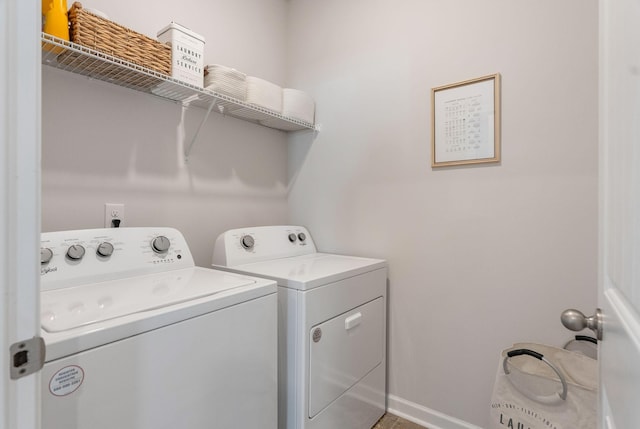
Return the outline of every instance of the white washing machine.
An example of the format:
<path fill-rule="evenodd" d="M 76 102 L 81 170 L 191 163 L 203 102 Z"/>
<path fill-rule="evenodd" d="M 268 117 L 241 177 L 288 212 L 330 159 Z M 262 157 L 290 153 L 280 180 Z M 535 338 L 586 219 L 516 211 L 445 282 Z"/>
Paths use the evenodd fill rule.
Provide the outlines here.
<path fill-rule="evenodd" d="M 273 281 L 204 268 L 196 267 L 185 239 L 178 230 L 167 228 L 115 228 L 42 233 L 41 239 L 41 307 L 42 333 L 46 346 L 45 364 L 42 373 L 42 428 L 49 429 L 198 429 L 277 428 L 277 286 Z"/>
<path fill-rule="evenodd" d="M 275 280 L 278 284 L 279 348 L 279 429 L 370 429 L 386 410 L 386 290 L 387 268 L 384 260 L 318 253 L 311 236 L 303 226 L 270 226 L 229 230 L 216 239 L 213 256 L 213 267 Z"/>

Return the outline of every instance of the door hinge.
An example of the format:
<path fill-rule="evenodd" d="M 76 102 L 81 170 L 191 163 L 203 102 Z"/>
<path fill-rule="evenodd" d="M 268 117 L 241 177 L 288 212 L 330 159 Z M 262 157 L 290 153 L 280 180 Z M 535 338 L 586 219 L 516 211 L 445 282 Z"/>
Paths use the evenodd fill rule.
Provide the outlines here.
<path fill-rule="evenodd" d="M 38 371 L 43 367 L 45 358 L 45 345 L 44 340 L 40 337 L 33 338 L 15 343 L 10 346 L 10 378 L 13 380 L 29 375 Z"/>

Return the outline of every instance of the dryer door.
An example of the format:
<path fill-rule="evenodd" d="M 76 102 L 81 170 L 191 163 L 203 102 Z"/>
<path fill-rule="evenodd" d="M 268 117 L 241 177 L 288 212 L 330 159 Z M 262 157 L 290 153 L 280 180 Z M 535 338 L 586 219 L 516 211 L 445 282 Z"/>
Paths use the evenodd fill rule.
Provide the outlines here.
<path fill-rule="evenodd" d="M 382 362 L 384 350 L 384 298 L 380 297 L 311 328 L 309 335 L 310 352 L 309 371 L 309 417 L 312 418 L 351 387 Z"/>

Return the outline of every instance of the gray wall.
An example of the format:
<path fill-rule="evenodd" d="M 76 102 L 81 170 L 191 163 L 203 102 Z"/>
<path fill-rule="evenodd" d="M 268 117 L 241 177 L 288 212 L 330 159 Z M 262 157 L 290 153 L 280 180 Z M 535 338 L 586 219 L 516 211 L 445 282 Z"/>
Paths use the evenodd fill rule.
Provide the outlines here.
<path fill-rule="evenodd" d="M 400 1 L 290 1 L 289 82 L 314 94 L 323 131 L 312 144 L 291 135 L 289 171 L 291 222 L 307 225 L 323 251 L 381 257 L 389 260 L 389 388 L 391 408 L 423 422 L 450 427 L 459 427 L 443 414 L 487 428 L 489 401 L 500 350 L 519 340 L 561 345 L 571 336 L 559 323 L 559 313 L 570 306 L 592 312 L 596 301 L 597 236 L 597 2 L 580 0 L 527 2 L 506 0 Z M 436 169 L 430 168 L 430 88 L 498 72 L 502 74 L 502 162 L 498 165 Z"/>
<path fill-rule="evenodd" d="M 209 266 L 215 238 L 226 229 L 252 225 L 285 223 L 287 219 L 286 182 L 287 138 L 285 133 L 212 113 L 193 148 L 187 165 L 181 153 L 189 143 L 206 111 L 198 109 L 183 110 L 180 105 L 43 66 L 43 96 L 42 231 L 102 227 L 105 202 L 125 203 L 125 226 L 174 226 L 185 234 L 198 265 Z M 205 36 L 205 62 L 222 64 L 283 85 L 285 77 L 286 2 L 279 0 L 235 0 L 160 2 L 147 0 L 127 1 L 92 0 L 83 5 L 104 11 L 112 20 L 151 37 L 173 20 Z"/>

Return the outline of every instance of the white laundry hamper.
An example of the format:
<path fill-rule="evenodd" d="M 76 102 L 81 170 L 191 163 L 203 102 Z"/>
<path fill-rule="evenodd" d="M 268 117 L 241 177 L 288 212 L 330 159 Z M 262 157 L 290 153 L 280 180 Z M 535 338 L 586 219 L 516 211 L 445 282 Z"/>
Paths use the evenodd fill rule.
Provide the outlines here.
<path fill-rule="evenodd" d="M 596 338 L 590 336 L 580 335 L 575 335 L 575 337 L 566 342 L 563 348 L 569 350 L 581 353 L 594 359 L 597 359 L 598 355 L 598 342 Z"/>
<path fill-rule="evenodd" d="M 492 395 L 490 415 L 490 429 L 596 429 L 597 415 L 598 377 L 597 360 L 576 352 L 544 345 L 529 343 L 517 343 L 502 352 Z"/>

